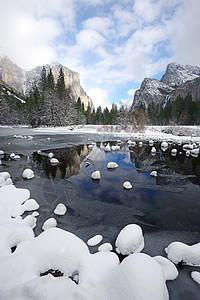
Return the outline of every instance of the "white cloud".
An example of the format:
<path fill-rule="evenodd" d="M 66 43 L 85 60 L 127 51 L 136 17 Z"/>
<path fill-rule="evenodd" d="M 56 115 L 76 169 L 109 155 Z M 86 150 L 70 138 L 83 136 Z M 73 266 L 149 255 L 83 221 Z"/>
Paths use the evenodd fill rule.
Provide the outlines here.
<path fill-rule="evenodd" d="M 95 108 L 95 109 L 100 106 L 103 108 L 107 107 L 106 106 L 110 109 L 111 107 L 111 103 L 110 105 L 108 99 L 108 95 L 107 91 L 101 88 L 94 88 L 87 90 L 88 95 L 92 98 Z"/>

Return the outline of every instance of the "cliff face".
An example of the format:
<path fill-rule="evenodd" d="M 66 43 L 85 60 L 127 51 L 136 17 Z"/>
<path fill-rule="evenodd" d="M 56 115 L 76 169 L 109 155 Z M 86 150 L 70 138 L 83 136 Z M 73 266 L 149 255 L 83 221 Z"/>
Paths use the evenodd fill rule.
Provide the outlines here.
<path fill-rule="evenodd" d="M 175 100 L 178 95 L 185 97 L 188 93 L 192 95 L 192 99 L 195 101 L 200 98 L 199 95 L 199 85 L 200 71 L 200 67 L 187 65 L 185 66 L 175 63 L 170 63 L 167 67 L 165 73 L 160 80 L 148 78 L 144 79 L 139 89 L 135 93 L 133 101 L 131 108 L 132 112 L 141 103 L 148 107 L 149 103 L 153 102 L 157 104 L 158 103 L 163 105 L 170 99 Z"/>
<path fill-rule="evenodd" d="M 42 69 L 42 66 L 39 66 L 31 70 L 27 71 L 23 70 L 11 61 L 8 57 L 4 56 L 0 56 L 0 78 L 9 85 L 13 87 L 20 92 L 24 94 L 28 93 L 33 85 L 38 83 Z M 48 74 L 48 72 L 51 67 L 54 77 L 56 81 L 58 76 L 61 66 L 62 67 L 65 79 L 65 83 L 66 87 L 70 86 L 76 101 L 80 97 L 82 104 L 83 102 L 86 109 L 89 104 L 93 108 L 94 106 L 92 100 L 86 93 L 83 89 L 80 84 L 80 77 L 79 73 L 73 71 L 62 65 L 57 63 L 45 65 Z"/>
<path fill-rule="evenodd" d="M 189 93 L 192 97 L 193 101 L 199 101 L 200 99 L 200 77 L 198 77 L 196 78 L 188 81 L 181 85 L 172 93 L 170 97 L 171 101 L 175 101 L 178 95 L 179 97 L 179 95 L 183 98 L 185 98 Z"/>

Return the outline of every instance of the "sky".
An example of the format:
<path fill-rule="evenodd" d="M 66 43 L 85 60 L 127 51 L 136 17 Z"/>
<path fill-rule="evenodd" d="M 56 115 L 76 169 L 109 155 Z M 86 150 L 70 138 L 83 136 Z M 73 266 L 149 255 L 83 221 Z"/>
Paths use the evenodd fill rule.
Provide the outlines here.
<path fill-rule="evenodd" d="M 0 0 L 0 53 L 6 55 L 21 68 L 28 69 L 54 62 L 58 62 L 80 74 L 81 84 L 87 93 L 93 100 L 95 107 L 101 106 L 110 108 L 112 103 L 124 103 L 133 96 L 135 90 L 140 87 L 142 80 L 147 77 L 160 79 L 164 73 L 168 63 L 173 62 L 200 66 L 200 19 L 199 15 L 200 9 L 200 0 L 194 0 L 57 0 Z"/>

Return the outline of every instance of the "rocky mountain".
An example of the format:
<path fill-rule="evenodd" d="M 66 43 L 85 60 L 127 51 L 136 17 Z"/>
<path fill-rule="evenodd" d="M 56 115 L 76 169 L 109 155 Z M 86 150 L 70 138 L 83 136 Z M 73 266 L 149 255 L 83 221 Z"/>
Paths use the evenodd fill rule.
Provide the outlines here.
<path fill-rule="evenodd" d="M 33 85 L 37 84 L 41 74 L 42 66 L 39 66 L 33 69 L 26 71 L 19 67 L 11 61 L 8 57 L 4 56 L 0 56 L 0 79 L 18 91 L 23 94 L 27 94 L 29 92 Z M 48 74 L 49 69 L 51 68 L 55 79 L 57 80 L 58 75 L 61 67 L 62 67 L 64 75 L 65 83 L 66 87 L 70 86 L 76 101 L 80 97 L 82 104 L 83 102 L 86 109 L 89 104 L 93 108 L 94 106 L 92 100 L 83 89 L 80 84 L 80 77 L 79 73 L 75 72 L 60 64 L 56 63 L 45 65 Z"/>
<path fill-rule="evenodd" d="M 171 63 L 167 65 L 165 74 L 162 76 L 161 80 L 146 78 L 143 81 L 139 89 L 135 93 L 133 101 L 131 108 L 132 111 L 138 107 L 141 103 L 148 107 L 149 103 L 153 102 L 157 104 L 157 103 L 161 103 L 163 107 L 170 98 L 173 102 L 179 94 L 184 96 L 188 93 L 192 93 L 196 95 L 194 100 L 197 99 L 198 91 L 198 79 L 200 76 L 200 67 L 187 65 L 185 66 L 175 63 Z"/>
<path fill-rule="evenodd" d="M 23 113 L 18 107 L 24 103 L 25 103 L 25 97 L 19 92 L 5 83 L 1 80 L 0 81 L 0 124 L 5 125 L 11 125 L 18 124 L 22 123 L 22 124 L 26 123 L 24 118 Z"/>
<path fill-rule="evenodd" d="M 183 98 L 185 98 L 189 93 L 192 97 L 193 101 L 197 101 L 200 100 L 200 77 L 198 77 L 192 80 L 187 81 L 183 84 L 176 88 L 176 89 L 170 96 L 171 101 L 175 101 L 178 96 L 180 96 Z"/>
<path fill-rule="evenodd" d="M 196 78 L 200 76 L 200 67 L 188 65 L 184 66 L 180 64 L 175 63 L 171 63 L 167 65 L 167 66 L 165 74 L 163 75 L 160 81 L 163 83 L 167 84 L 172 87 L 175 88 L 185 83 L 186 81 L 195 79 Z"/>

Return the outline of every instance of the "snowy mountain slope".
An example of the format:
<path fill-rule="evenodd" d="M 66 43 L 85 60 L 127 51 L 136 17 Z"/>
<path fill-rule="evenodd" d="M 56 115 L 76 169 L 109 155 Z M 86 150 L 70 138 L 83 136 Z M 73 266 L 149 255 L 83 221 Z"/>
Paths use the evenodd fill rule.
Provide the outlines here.
<path fill-rule="evenodd" d="M 145 78 L 142 83 L 141 86 L 135 93 L 131 109 L 132 111 L 136 107 L 142 103 L 147 107 L 153 100 L 155 103 L 159 103 L 162 101 L 175 90 L 173 88 L 166 84 L 161 82 L 157 79 Z"/>
<path fill-rule="evenodd" d="M 163 75 L 160 81 L 171 86 L 175 88 L 178 86 L 179 86 L 189 80 L 192 80 L 200 76 L 200 67 L 187 65 L 186 66 L 179 64 L 175 63 L 171 63 L 167 65 L 167 66 L 165 74 Z"/>
<path fill-rule="evenodd" d="M 189 81 L 195 80 L 200 77 L 200 67 L 187 65 L 185 66 L 175 63 L 170 63 L 167 67 L 165 73 L 160 80 L 148 78 L 144 79 L 139 89 L 135 93 L 133 101 L 131 108 L 132 112 L 141 102 L 147 107 L 153 101 L 156 103 L 166 103 L 170 98 L 174 99 L 174 95 L 178 95 L 175 92 L 178 87 L 183 91 L 186 87 L 184 84 Z M 187 93 L 191 93 L 189 87 L 187 84 Z"/>
<path fill-rule="evenodd" d="M 0 78 L 9 85 L 13 87 L 23 94 L 27 94 L 30 90 L 33 85 L 38 83 L 41 74 L 42 66 L 38 66 L 35 68 L 27 71 L 22 69 L 12 62 L 8 57 L 4 56 L 0 56 Z M 61 67 L 62 67 L 65 78 L 65 83 L 66 87 L 71 86 L 75 98 L 77 101 L 79 96 L 82 102 L 87 109 L 88 103 L 93 109 L 93 104 L 92 100 L 86 93 L 83 89 L 80 84 L 80 77 L 79 73 L 73 71 L 62 65 L 58 63 L 46 64 L 45 67 L 48 73 L 49 69 L 51 68 L 56 81 Z"/>

